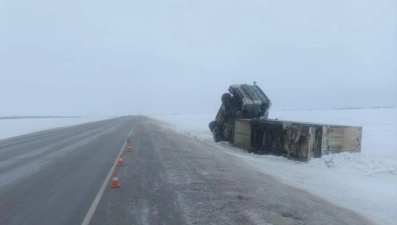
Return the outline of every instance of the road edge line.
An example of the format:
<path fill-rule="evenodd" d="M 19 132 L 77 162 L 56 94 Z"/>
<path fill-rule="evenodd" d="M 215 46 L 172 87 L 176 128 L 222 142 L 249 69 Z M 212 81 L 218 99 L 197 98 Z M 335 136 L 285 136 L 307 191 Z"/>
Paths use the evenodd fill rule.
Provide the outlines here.
<path fill-rule="evenodd" d="M 125 148 L 127 143 L 125 141 L 120 151 L 116 158 L 116 159 L 107 176 L 105 179 L 105 180 L 95 198 L 92 204 L 83 221 L 81 225 L 89 225 L 90 222 L 102 197 L 107 186 L 114 171 L 117 164 L 118 158 Z M 135 126 L 134 125 L 129 135 L 129 137 L 131 136 Z"/>

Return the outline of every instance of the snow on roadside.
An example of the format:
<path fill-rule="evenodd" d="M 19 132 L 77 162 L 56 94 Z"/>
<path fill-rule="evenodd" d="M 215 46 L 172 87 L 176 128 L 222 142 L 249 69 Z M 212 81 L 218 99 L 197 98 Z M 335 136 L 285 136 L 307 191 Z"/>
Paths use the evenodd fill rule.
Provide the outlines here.
<path fill-rule="evenodd" d="M 27 119 L 0 119 L 0 140 L 12 137 L 30 133 L 49 129 L 74 125 L 90 122 L 106 119 L 99 117 L 89 117 L 85 118 L 49 118 Z"/>
<path fill-rule="evenodd" d="M 219 149 L 242 159 L 249 165 L 264 173 L 272 175 L 285 183 L 306 190 L 343 207 L 349 208 L 373 220 L 378 224 L 396 224 L 397 218 L 397 108 L 389 108 L 385 109 L 365 109 L 306 111 L 271 111 L 270 117 L 285 120 L 326 123 L 345 125 L 363 126 L 362 153 L 348 153 L 328 155 L 317 159 L 313 159 L 307 163 L 297 162 L 274 156 L 249 154 L 226 143 L 215 144 L 209 131 L 207 124 L 214 118 L 215 114 L 167 115 L 154 117 L 170 124 L 176 131 L 181 131 L 208 143 L 219 147 Z"/>

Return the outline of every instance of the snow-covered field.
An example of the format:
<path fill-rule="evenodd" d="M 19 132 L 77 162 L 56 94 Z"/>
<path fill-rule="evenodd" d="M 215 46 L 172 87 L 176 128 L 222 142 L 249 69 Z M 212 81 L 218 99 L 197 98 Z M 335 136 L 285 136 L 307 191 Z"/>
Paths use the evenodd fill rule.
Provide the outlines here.
<path fill-rule="evenodd" d="M 44 130 L 54 128 L 74 125 L 84 123 L 96 121 L 105 119 L 106 118 L 94 117 L 87 118 L 51 118 L 29 119 L 0 119 L 0 140 L 3 139 L 30 133 Z"/>
<path fill-rule="evenodd" d="M 346 125 L 363 126 L 362 153 L 348 153 L 329 155 L 318 159 L 314 159 L 307 163 L 302 163 L 288 160 L 282 157 L 249 154 L 226 143 L 214 144 L 207 125 L 214 117 L 216 113 L 206 114 L 174 115 L 155 116 L 155 118 L 166 122 L 177 130 L 219 147 L 219 149 L 242 159 L 250 166 L 257 168 L 261 172 L 269 174 L 288 184 L 304 189 L 343 207 L 349 208 L 369 218 L 378 224 L 397 224 L 397 108 L 378 109 L 327 110 L 309 111 L 271 111 L 270 118 L 307 122 L 316 122 Z"/>

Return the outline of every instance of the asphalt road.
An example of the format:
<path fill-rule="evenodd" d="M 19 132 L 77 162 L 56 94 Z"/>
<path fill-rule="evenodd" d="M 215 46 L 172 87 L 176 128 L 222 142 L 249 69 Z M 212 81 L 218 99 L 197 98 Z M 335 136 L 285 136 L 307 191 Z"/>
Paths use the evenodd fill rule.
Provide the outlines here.
<path fill-rule="evenodd" d="M 0 141 L 0 224 L 27 224 L 58 225 L 81 224 L 133 126 L 132 140 L 133 152 L 123 152 L 125 166 L 116 168 L 122 186 L 118 189 L 111 189 L 108 183 L 90 222 L 91 225 L 156 224 L 214 224 L 218 225 L 251 224 L 371 224 L 366 219 L 351 211 L 336 206 L 307 192 L 286 185 L 267 175 L 257 171 L 237 158 L 220 150 L 215 146 L 190 138 L 161 127 L 159 123 L 140 117 L 125 117 L 47 131 Z"/>
<path fill-rule="evenodd" d="M 0 224 L 4 225 L 29 224 L 51 225 L 64 224 L 81 224 L 86 214 L 133 126 L 140 118 L 125 117 L 114 119 L 40 132 L 0 141 Z"/>

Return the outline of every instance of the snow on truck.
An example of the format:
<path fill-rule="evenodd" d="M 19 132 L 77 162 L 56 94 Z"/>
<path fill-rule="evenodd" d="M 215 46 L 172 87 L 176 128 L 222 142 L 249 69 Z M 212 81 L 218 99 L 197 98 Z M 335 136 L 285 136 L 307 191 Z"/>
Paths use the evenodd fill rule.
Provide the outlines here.
<path fill-rule="evenodd" d="M 228 141 L 237 147 L 246 149 L 250 152 L 281 155 L 300 160 L 307 161 L 314 157 L 320 157 L 327 154 L 343 152 L 361 152 L 362 127 L 324 124 L 288 121 L 268 119 L 268 115 L 271 105 L 271 101 L 261 89 L 254 83 L 254 85 L 240 84 L 242 85 L 231 85 L 228 93 L 223 94 L 221 98 L 222 104 L 216 116 L 215 120 L 209 123 L 209 127 L 212 133 L 215 142 Z"/>

